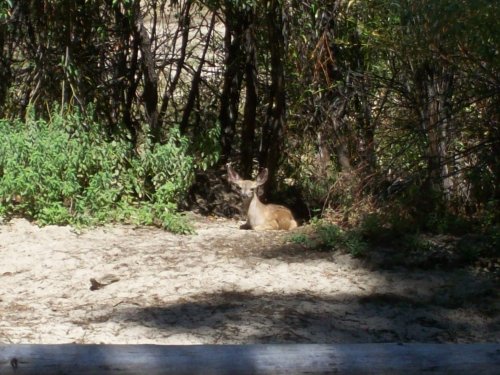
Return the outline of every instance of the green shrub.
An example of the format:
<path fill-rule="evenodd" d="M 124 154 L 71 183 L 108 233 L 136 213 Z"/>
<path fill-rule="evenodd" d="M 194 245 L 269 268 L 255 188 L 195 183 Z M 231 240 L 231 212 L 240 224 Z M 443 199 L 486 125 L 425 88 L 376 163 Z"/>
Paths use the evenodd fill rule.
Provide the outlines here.
<path fill-rule="evenodd" d="M 293 243 L 303 245 L 307 247 L 311 247 L 311 242 L 310 238 L 307 234 L 303 233 L 294 233 L 289 237 L 289 241 Z"/>
<path fill-rule="evenodd" d="M 363 236 L 371 243 L 375 243 L 382 242 L 386 238 L 388 230 L 384 224 L 385 220 L 379 214 L 375 213 L 370 213 L 363 217 L 360 223 L 360 230 Z"/>
<path fill-rule="evenodd" d="M 335 225 L 322 220 L 318 220 L 313 222 L 314 228 L 316 233 L 319 238 L 321 243 L 326 247 L 330 248 L 334 248 L 338 246 L 342 239 L 343 232 L 339 227 Z"/>
<path fill-rule="evenodd" d="M 182 199 L 193 181 L 194 165 L 192 158 L 188 154 L 188 143 L 175 128 L 171 129 L 167 144 L 148 146 L 140 156 L 135 155 L 129 142 L 125 140 L 106 139 L 99 130 L 100 126 L 78 112 L 70 112 L 63 114 L 57 109 L 52 112 L 49 120 L 37 119 L 31 114 L 23 121 L 0 120 L 0 215 L 5 216 L 19 215 L 34 219 L 40 224 L 96 224 L 111 221 L 133 222 L 139 224 L 159 224 L 169 230 L 185 233 L 192 230 L 187 221 L 177 210 L 177 203 Z"/>
<path fill-rule="evenodd" d="M 368 247 L 360 232 L 353 230 L 346 232 L 344 239 L 344 245 L 348 252 L 355 257 L 359 257 L 365 255 Z"/>
<path fill-rule="evenodd" d="M 346 231 L 335 225 L 322 220 L 316 220 L 318 219 L 312 221 L 312 233 L 308 234 L 302 233 L 297 233 L 292 235 L 289 240 L 294 243 L 300 244 L 309 248 L 327 251 L 335 251 L 339 250 L 348 252 L 352 255 L 357 257 L 365 254 L 367 248 L 367 244 L 363 239 L 360 232 L 355 230 Z"/>
<path fill-rule="evenodd" d="M 195 155 L 195 163 L 196 167 L 202 170 L 206 170 L 210 167 L 214 166 L 219 160 L 222 152 L 220 142 L 221 128 L 219 122 L 217 120 L 213 126 L 208 126 L 197 133 L 194 137 L 191 148 L 191 153 Z"/>

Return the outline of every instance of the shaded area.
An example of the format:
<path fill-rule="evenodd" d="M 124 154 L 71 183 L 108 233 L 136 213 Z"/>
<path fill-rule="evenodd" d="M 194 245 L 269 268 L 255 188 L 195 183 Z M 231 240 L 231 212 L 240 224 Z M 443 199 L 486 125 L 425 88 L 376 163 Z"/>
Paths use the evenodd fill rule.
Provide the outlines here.
<path fill-rule="evenodd" d="M 352 255 L 353 261 L 361 264 L 366 268 L 375 270 L 384 269 L 394 269 L 449 270 L 453 272 L 461 269 L 478 271 L 500 280 L 500 249 L 497 238 L 491 235 L 469 234 L 458 236 L 438 234 L 396 233 L 389 229 L 380 228 L 376 236 L 360 228 L 342 230 L 339 226 L 332 224 L 327 224 L 323 226 L 309 226 L 285 237 L 287 244 L 264 248 L 256 253 L 264 259 L 270 259 L 275 258 L 288 261 L 306 261 L 310 259 L 335 259 L 339 254 Z M 333 237 L 331 232 L 342 232 Z M 325 235 L 321 235 L 321 230 L 325 231 Z"/>
<path fill-rule="evenodd" d="M 123 320 L 129 323 L 162 330 L 168 335 L 187 333 L 197 336 L 203 343 L 203 338 L 217 337 L 216 343 L 282 343 L 286 342 L 307 343 L 417 342 L 474 342 L 479 337 L 488 337 L 492 341 L 498 341 L 493 332 L 500 332 L 500 321 L 498 314 L 482 319 L 469 319 L 467 313 L 469 309 L 474 309 L 475 301 L 468 301 L 460 306 L 449 307 L 444 303 L 440 303 L 442 296 L 434 295 L 428 300 L 421 300 L 417 297 L 396 295 L 388 293 L 364 296 L 340 295 L 329 297 L 306 294 L 292 294 L 237 292 L 219 292 L 221 293 L 194 295 L 187 301 L 167 306 L 131 307 L 116 310 L 108 318 L 112 320 Z"/>

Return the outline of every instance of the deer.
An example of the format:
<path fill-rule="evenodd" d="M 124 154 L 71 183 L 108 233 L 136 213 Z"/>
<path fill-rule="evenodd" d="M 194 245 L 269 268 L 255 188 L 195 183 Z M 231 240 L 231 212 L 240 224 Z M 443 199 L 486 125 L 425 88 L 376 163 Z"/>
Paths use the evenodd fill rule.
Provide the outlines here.
<path fill-rule="evenodd" d="M 267 180 L 268 176 L 268 169 L 266 168 L 259 173 L 255 180 L 243 180 L 236 171 L 232 168 L 230 164 L 227 164 L 228 176 L 228 181 L 233 184 L 239 187 L 241 196 L 243 199 L 243 208 L 247 207 L 247 222 L 240 227 L 240 229 L 252 229 L 257 231 L 276 230 L 290 230 L 297 227 L 297 223 L 294 218 L 292 212 L 285 206 L 273 204 L 265 204 L 260 201 L 259 196 L 259 187 L 263 185 Z"/>

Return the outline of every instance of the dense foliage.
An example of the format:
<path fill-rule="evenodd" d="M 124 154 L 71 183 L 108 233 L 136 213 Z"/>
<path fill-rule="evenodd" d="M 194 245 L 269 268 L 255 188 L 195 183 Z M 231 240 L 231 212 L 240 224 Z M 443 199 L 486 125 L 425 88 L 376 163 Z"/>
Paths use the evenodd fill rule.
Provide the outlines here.
<path fill-rule="evenodd" d="M 172 128 L 168 142 L 155 145 L 134 158 L 130 142 L 110 140 L 102 136 L 99 125 L 87 119 L 77 112 L 61 114 L 58 110 L 52 110 L 50 120 L 36 119 L 30 112 L 25 122 L 4 120 L 0 121 L 0 170 L 2 178 L 0 185 L 1 206 L 0 215 L 23 215 L 36 220 L 41 224 L 92 224 L 113 221 L 123 221 L 141 224 L 152 224 L 156 221 L 169 230 L 184 233 L 192 230 L 185 218 L 177 212 L 177 202 L 182 199 L 193 178 L 194 164 L 188 153 L 187 140 L 179 135 L 177 128 Z M 148 188 L 148 184 L 154 185 L 154 190 Z"/>
<path fill-rule="evenodd" d="M 187 231 L 175 211 L 192 182 L 195 170 L 215 168 L 229 161 L 236 162 L 245 177 L 260 167 L 267 167 L 271 174 L 266 191 L 282 191 L 291 205 L 299 196 L 311 215 L 335 216 L 348 225 L 369 220 L 381 227 L 405 226 L 405 230 L 466 231 L 470 228 L 490 231 L 498 226 L 500 195 L 500 136 L 499 3 L 494 1 L 418 0 L 271 0 L 264 2 L 248 0 L 142 0 L 45 0 L 41 1 L 13 0 L 0 2 L 0 118 L 0 215 L 24 214 L 42 222 L 99 222 L 110 220 L 159 221 L 169 229 Z"/>

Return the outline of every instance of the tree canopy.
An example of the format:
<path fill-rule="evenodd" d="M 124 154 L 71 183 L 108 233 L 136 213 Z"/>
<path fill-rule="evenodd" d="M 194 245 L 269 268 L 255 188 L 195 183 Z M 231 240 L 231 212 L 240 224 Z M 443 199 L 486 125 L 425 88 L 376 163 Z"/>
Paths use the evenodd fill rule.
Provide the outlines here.
<path fill-rule="evenodd" d="M 44 195 L 62 216 L 72 215 L 80 201 L 67 203 L 72 195 L 97 204 L 89 189 L 113 191 L 110 197 L 100 197 L 111 204 L 140 201 L 180 203 L 199 170 L 216 169 L 229 161 L 237 163 L 245 178 L 260 168 L 269 168 L 268 192 L 281 191 L 291 205 L 299 196 L 311 215 L 324 214 L 331 209 L 342 212 L 348 221 L 360 210 L 369 212 L 383 206 L 427 230 L 446 217 L 465 217 L 489 226 L 498 224 L 500 195 L 500 135 L 499 2 L 484 0 L 415 0 L 271 0 L 263 1 L 241 0 L 9 0 L 0 2 L 0 108 L 2 147 L 0 154 L 0 200 L 4 214 L 25 210 L 37 218 L 45 208 L 35 207 L 36 196 L 21 184 L 20 166 L 33 168 L 33 157 L 17 153 L 30 138 L 30 123 L 46 124 L 45 132 L 58 131 L 39 146 L 41 153 L 60 153 L 55 144 L 67 145 L 76 138 L 78 145 L 106 149 L 83 166 L 80 150 L 73 155 L 75 184 Z M 64 161 L 58 173 L 66 179 L 68 161 Z"/>

